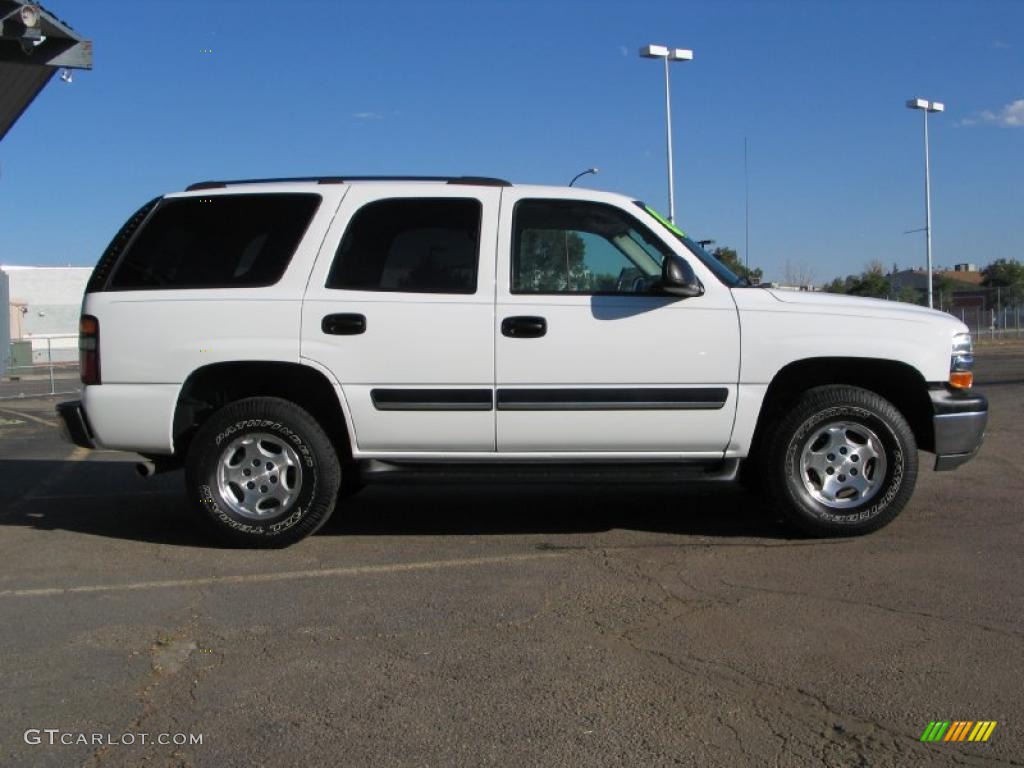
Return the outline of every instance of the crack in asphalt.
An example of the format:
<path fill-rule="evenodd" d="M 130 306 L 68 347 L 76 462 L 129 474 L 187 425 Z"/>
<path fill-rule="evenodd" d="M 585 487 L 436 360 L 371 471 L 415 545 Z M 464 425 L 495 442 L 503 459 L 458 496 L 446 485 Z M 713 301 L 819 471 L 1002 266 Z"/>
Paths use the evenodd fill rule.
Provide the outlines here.
<path fill-rule="evenodd" d="M 912 758 L 911 748 L 918 743 L 905 734 L 874 720 L 835 709 L 818 696 L 803 688 L 769 681 L 724 663 L 685 652 L 681 659 L 663 650 L 642 645 L 633 636 L 636 630 L 614 634 L 636 652 L 658 658 L 690 677 L 715 678 L 716 684 L 727 683 L 734 694 L 752 704 L 764 700 L 759 689 L 767 689 L 783 695 L 773 697 L 774 707 L 783 717 L 761 717 L 774 735 L 782 741 L 776 764 L 785 754 L 794 754 L 789 745 L 795 738 L 794 733 L 784 734 L 774 726 L 774 722 L 798 723 L 822 738 L 821 760 L 825 761 L 827 748 L 831 746 L 852 750 L 863 766 L 876 764 L 871 753 L 881 753 L 894 756 L 894 765 L 906 765 Z M 1024 765 L 1018 761 L 960 752 L 967 765 Z M 822 721 L 833 721 L 833 733 L 843 735 L 844 741 L 833 738 L 821 728 Z M 867 743 L 880 735 L 885 737 L 886 744 L 874 746 Z M 852 723 L 857 730 L 848 726 L 836 727 L 841 723 Z M 844 758 L 839 764 L 849 765 Z"/>
<path fill-rule="evenodd" d="M 201 679 L 223 663 L 223 654 L 218 654 L 219 663 L 208 667 L 196 666 L 198 645 L 194 638 L 198 637 L 200 620 L 199 604 L 206 596 L 198 589 L 192 596 L 185 608 L 190 618 L 171 634 L 158 637 L 150 644 L 151 667 L 137 696 L 142 708 L 122 733 L 154 733 L 145 729 L 145 724 L 157 717 L 165 717 L 173 727 L 161 726 L 159 732 L 195 733 L 196 719 L 195 705 L 199 702 L 197 691 Z M 174 765 L 178 768 L 187 768 L 194 763 L 179 745 L 168 744 L 163 746 L 173 749 Z M 110 755 L 109 745 L 103 745 L 95 749 L 87 765 L 100 768 Z M 181 708 L 175 706 L 177 698 L 187 695 L 190 706 Z M 181 675 L 188 675 L 191 681 L 181 690 Z M 188 716 L 188 722 L 183 724 L 178 715 L 183 710 Z M 146 746 L 151 749 L 157 745 L 151 741 Z"/>
<path fill-rule="evenodd" d="M 783 596 L 815 599 L 827 602 L 833 602 L 872 608 L 900 615 L 915 616 L 943 622 L 960 624 L 1013 639 L 1018 640 L 1024 639 L 1024 633 L 1014 631 L 955 617 L 946 616 L 910 609 L 898 608 L 868 601 L 854 599 L 793 590 L 785 590 L 732 582 L 719 578 L 720 583 L 729 587 L 750 591 Z"/>
<path fill-rule="evenodd" d="M 650 634 L 650 625 L 672 624 L 694 613 L 691 600 L 679 596 L 642 569 L 640 563 L 634 562 L 627 572 L 615 566 L 606 550 L 599 560 L 602 567 L 616 575 L 636 578 L 657 590 L 665 599 L 660 605 L 664 615 L 659 619 L 649 614 L 647 625 L 615 631 L 601 624 L 603 631 L 620 640 L 637 653 L 659 659 L 691 678 L 714 679 L 717 689 L 726 688 L 733 696 L 746 702 L 751 713 L 765 724 L 774 737 L 780 740 L 780 747 L 774 759 L 776 765 L 786 764 L 786 757 L 803 756 L 793 750 L 793 741 L 808 746 L 819 762 L 830 763 L 829 752 L 835 747 L 843 753 L 852 751 L 857 764 L 868 766 L 877 764 L 875 759 L 881 753 L 895 765 L 905 765 L 918 757 L 914 750 L 918 742 L 905 734 L 876 720 L 836 709 L 818 695 L 798 685 L 789 685 L 764 679 L 727 663 L 685 652 L 679 657 L 659 648 L 643 644 L 636 636 Z M 1022 762 L 958 751 L 954 748 L 945 753 L 949 758 L 954 755 L 966 765 L 1024 765 Z M 818 737 L 819 745 L 814 745 L 800 739 L 795 729 L 786 734 L 774 726 L 779 721 L 799 724 Z M 752 756 L 737 735 L 737 747 L 745 759 Z M 850 766 L 849 758 L 840 755 L 830 762 Z M 759 705 L 771 700 L 770 708 L 777 714 L 764 713 Z M 666 606 L 670 602 L 685 610 L 675 612 Z M 709 594 L 688 585 L 697 594 L 706 598 Z"/>

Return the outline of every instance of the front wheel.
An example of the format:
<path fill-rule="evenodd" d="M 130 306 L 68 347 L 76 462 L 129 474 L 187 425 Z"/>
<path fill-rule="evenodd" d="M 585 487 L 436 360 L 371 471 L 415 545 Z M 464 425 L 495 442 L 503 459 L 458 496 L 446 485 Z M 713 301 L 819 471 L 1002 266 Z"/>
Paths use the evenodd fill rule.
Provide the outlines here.
<path fill-rule="evenodd" d="M 271 397 L 252 397 L 233 402 L 212 414 L 199 430 L 190 447 L 186 467 L 187 489 L 199 512 L 228 543 L 251 547 L 283 547 L 313 533 L 325 523 L 334 509 L 341 481 L 341 472 L 336 450 L 324 431 L 308 412 L 290 401 Z"/>
<path fill-rule="evenodd" d="M 909 501 L 915 484 L 918 465 L 916 442 L 907 421 L 893 405 L 874 392 L 851 386 L 831 385 L 805 391 L 770 430 L 761 461 L 764 484 L 772 501 L 788 520 L 803 531 L 814 536 L 858 535 L 877 530 L 892 521 Z"/>

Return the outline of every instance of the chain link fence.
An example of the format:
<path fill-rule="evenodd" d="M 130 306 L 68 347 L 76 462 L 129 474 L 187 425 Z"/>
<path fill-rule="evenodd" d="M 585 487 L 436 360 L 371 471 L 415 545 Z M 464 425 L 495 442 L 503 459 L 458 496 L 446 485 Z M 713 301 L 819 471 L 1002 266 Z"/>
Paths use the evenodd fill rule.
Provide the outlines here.
<path fill-rule="evenodd" d="M 75 394 L 81 391 L 78 362 L 78 335 L 54 335 L 14 341 L 8 351 L 8 364 L 0 385 L 0 400 L 56 395 Z"/>
<path fill-rule="evenodd" d="M 952 308 L 949 313 L 968 325 L 974 340 L 1024 339 L 1024 328 L 1021 323 L 1024 318 L 1024 311 L 1019 307 L 1004 307 L 998 310 L 994 309 L 984 309 L 980 307 L 966 308 Z"/>

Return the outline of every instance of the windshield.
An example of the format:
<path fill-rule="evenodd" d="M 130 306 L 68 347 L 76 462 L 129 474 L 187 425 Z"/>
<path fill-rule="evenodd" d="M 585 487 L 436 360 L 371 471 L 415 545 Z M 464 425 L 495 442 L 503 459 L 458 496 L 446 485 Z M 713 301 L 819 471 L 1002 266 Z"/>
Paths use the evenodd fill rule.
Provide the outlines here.
<path fill-rule="evenodd" d="M 749 285 L 749 281 L 736 275 L 718 259 L 709 253 L 698 243 L 689 238 L 682 230 L 653 208 L 640 201 L 634 201 L 636 205 L 646 212 L 662 225 L 662 227 L 678 240 L 722 282 L 731 287 L 740 287 Z"/>

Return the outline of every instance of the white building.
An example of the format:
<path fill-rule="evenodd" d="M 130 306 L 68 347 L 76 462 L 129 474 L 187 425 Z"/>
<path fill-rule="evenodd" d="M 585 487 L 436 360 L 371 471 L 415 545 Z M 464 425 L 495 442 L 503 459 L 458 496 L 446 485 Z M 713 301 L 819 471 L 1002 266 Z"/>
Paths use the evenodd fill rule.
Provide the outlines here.
<path fill-rule="evenodd" d="M 6 375 L 9 360 L 10 340 L 11 336 L 10 331 L 10 312 L 0 311 L 0 378 Z M 9 278 L 5 272 L 0 271 L 0 310 L 5 306 L 10 306 L 9 297 Z"/>
<path fill-rule="evenodd" d="M 54 360 L 73 360 L 77 355 L 77 338 L 79 317 L 85 286 L 92 271 L 92 267 L 35 267 L 2 265 L 0 270 L 7 276 L 7 296 L 10 342 L 32 340 L 33 362 L 46 362 L 49 353 Z M 0 336 L 0 343 L 7 341 Z"/>

